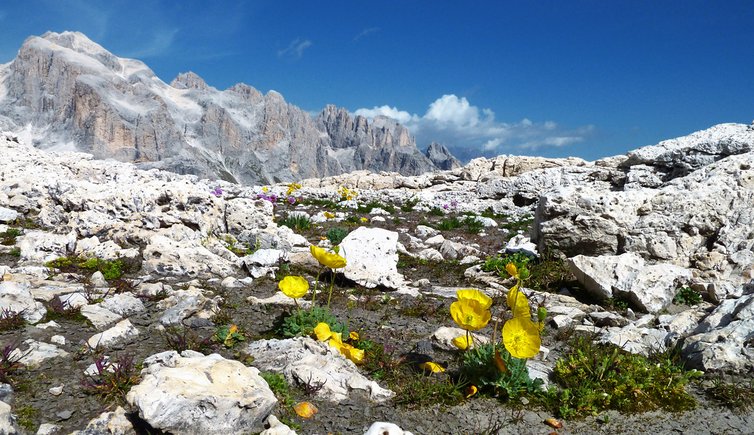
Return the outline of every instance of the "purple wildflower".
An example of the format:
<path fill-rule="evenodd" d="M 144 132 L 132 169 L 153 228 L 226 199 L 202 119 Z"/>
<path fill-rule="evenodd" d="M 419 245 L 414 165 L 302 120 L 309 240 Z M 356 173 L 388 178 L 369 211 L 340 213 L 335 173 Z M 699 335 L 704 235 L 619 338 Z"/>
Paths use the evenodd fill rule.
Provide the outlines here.
<path fill-rule="evenodd" d="M 210 193 L 215 196 L 218 197 L 219 197 L 224 193 L 223 189 L 218 186 L 216 186 Z"/>

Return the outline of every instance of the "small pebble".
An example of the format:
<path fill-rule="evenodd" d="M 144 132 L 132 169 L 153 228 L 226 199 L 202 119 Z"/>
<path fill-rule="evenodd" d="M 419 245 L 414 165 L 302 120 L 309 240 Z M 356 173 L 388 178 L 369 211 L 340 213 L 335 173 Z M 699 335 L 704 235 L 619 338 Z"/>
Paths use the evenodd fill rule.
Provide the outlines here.
<path fill-rule="evenodd" d="M 54 396 L 58 396 L 62 394 L 64 385 L 62 384 L 59 386 L 50 388 L 48 392 Z"/>

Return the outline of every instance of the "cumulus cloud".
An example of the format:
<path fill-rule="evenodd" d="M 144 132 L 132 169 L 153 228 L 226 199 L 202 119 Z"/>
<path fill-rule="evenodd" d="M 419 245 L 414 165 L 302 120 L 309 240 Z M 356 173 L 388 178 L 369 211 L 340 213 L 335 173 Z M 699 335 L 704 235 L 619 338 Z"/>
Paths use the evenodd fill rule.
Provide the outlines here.
<path fill-rule="evenodd" d="M 299 37 L 290 42 L 288 47 L 277 52 L 277 56 L 282 59 L 284 58 L 292 60 L 297 60 L 301 58 L 305 50 L 313 45 L 311 41 L 307 39 L 302 41 Z"/>
<path fill-rule="evenodd" d="M 440 97 L 430 104 L 423 115 L 413 114 L 404 110 L 386 105 L 372 108 L 360 108 L 353 113 L 370 118 L 381 115 L 392 118 L 404 125 L 416 136 L 418 146 L 423 147 L 434 141 L 445 144 L 457 157 L 463 160 L 482 155 L 492 156 L 504 153 L 515 153 L 547 147 L 562 147 L 572 145 L 582 141 L 593 132 L 594 126 L 586 126 L 573 129 L 563 128 L 553 121 L 536 122 L 526 118 L 516 122 L 502 122 L 495 119 L 495 114 L 491 109 L 478 107 L 470 103 L 467 98 L 449 94 Z"/>

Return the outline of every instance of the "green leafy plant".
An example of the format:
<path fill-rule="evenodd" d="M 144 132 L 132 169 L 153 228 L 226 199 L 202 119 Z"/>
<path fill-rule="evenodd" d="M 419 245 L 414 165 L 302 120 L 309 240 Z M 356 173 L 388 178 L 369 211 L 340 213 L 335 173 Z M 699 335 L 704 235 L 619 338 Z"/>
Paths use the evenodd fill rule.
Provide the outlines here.
<path fill-rule="evenodd" d="M 278 223 L 281 225 L 288 227 L 296 231 L 300 231 L 307 230 L 311 228 L 311 222 L 310 218 L 306 215 L 298 213 L 289 215 Z"/>
<path fill-rule="evenodd" d="M 626 352 L 616 346 L 594 343 L 590 338 L 578 337 L 570 343 L 570 351 L 557 361 L 553 373 L 553 379 L 562 389 L 550 389 L 547 394 L 553 408 L 560 416 L 566 418 L 590 415 L 597 415 L 608 409 L 613 409 L 623 412 L 642 412 L 660 408 L 672 411 L 691 410 L 696 404 L 695 399 L 685 390 L 685 386 L 693 379 L 700 377 L 702 373 L 695 370 L 685 371 L 670 353 L 655 356 L 651 358 Z"/>
<path fill-rule="evenodd" d="M 38 425 L 37 422 L 41 414 L 39 410 L 30 405 L 20 406 L 13 411 L 16 416 L 18 425 L 22 428 L 30 432 L 34 432 Z"/>
<path fill-rule="evenodd" d="M 21 249 L 18 247 L 14 247 L 9 251 L 9 255 L 14 256 L 12 257 L 20 258 L 21 254 Z"/>
<path fill-rule="evenodd" d="M 684 286 L 679 289 L 676 294 L 672 302 L 679 305 L 694 305 L 698 304 L 702 301 L 702 297 L 700 293 L 688 286 Z"/>
<path fill-rule="evenodd" d="M 237 325 L 232 324 L 230 325 L 224 325 L 217 328 L 214 337 L 213 335 L 213 340 L 222 344 L 227 348 L 232 348 L 236 344 L 241 341 L 245 341 L 245 337 L 242 331 L 238 327 Z"/>
<path fill-rule="evenodd" d="M 124 261 L 120 259 L 112 260 L 105 260 L 98 258 L 87 258 L 72 256 L 60 257 L 54 260 L 44 263 L 46 267 L 59 270 L 62 272 L 71 272 L 75 273 L 84 270 L 88 272 L 100 271 L 103 275 L 105 279 L 109 281 L 119 279 L 123 276 L 125 267 Z"/>
<path fill-rule="evenodd" d="M 487 258 L 482 266 L 482 270 L 488 272 L 497 272 L 501 277 L 506 278 L 510 277 L 510 275 L 506 270 L 506 265 L 510 263 L 514 264 L 521 275 L 522 273 L 522 279 L 529 279 L 529 272 L 528 265 L 532 258 L 522 252 L 518 252 L 510 254 L 491 256 Z"/>
<path fill-rule="evenodd" d="M 322 322 L 327 323 L 332 331 L 341 333 L 344 336 L 348 336 L 348 331 L 346 327 L 339 322 L 335 316 L 331 314 L 329 310 L 324 307 L 317 306 L 313 306 L 306 310 L 297 310 L 292 312 L 284 318 L 277 331 L 284 337 L 307 336 L 311 335 L 318 324 Z"/>
<path fill-rule="evenodd" d="M 328 230 L 326 236 L 330 242 L 334 245 L 339 245 L 342 241 L 348 234 L 350 230 L 340 227 L 333 227 Z"/>
<path fill-rule="evenodd" d="M 0 232 L 0 244 L 4 245 L 9 246 L 15 245 L 16 241 L 16 238 L 22 234 L 21 230 L 17 228 L 9 228 L 4 232 Z"/>
<path fill-rule="evenodd" d="M 466 216 L 462 221 L 463 226 L 465 227 L 465 231 L 469 233 L 476 234 L 480 233 L 484 227 L 483 223 L 474 216 Z"/>
<path fill-rule="evenodd" d="M 291 392 L 290 387 L 284 375 L 278 373 L 268 372 L 260 372 L 260 376 L 266 381 L 270 389 L 276 396 L 280 402 L 282 404 L 286 407 L 290 407 L 294 405 L 295 401 Z"/>
<path fill-rule="evenodd" d="M 501 343 L 494 344 L 488 343 L 476 346 L 464 353 L 460 373 L 461 377 L 469 383 L 478 387 L 480 391 L 502 399 L 513 399 L 518 397 L 532 395 L 541 391 L 543 383 L 542 379 L 531 379 L 526 368 L 526 360 L 513 358 Z"/>
<path fill-rule="evenodd" d="M 441 208 L 437 207 L 434 207 L 430 209 L 428 213 L 433 216 L 443 216 L 446 214 L 445 213 Z"/>
<path fill-rule="evenodd" d="M 409 212 L 413 211 L 415 206 L 419 203 L 419 199 L 414 197 L 412 197 L 412 198 L 405 201 L 400 207 L 401 211 L 405 212 Z"/>
<path fill-rule="evenodd" d="M 255 251 L 248 244 L 239 242 L 235 238 L 230 235 L 226 235 L 223 239 L 225 243 L 228 250 L 232 252 L 237 256 L 241 257 L 252 254 Z"/>

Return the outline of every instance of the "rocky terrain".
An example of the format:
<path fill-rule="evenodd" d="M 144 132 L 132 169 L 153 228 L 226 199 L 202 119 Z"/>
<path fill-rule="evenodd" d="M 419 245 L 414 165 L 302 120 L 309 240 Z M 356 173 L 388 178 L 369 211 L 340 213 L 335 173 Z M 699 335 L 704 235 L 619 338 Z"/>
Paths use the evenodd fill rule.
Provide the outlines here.
<path fill-rule="evenodd" d="M 240 185 L 94 159 L 90 154 L 42 151 L 10 132 L 0 135 L 0 376 L 0 433 L 124 434 L 129 433 L 380 433 L 449 434 L 470 433 L 748 433 L 754 421 L 750 407 L 731 408 L 708 391 L 725 375 L 748 387 L 741 394 L 752 394 L 751 375 L 754 357 L 754 129 L 752 125 L 726 124 L 601 161 L 506 156 L 473 160 L 464 167 L 412 176 L 364 171 L 299 181 L 300 185 Z M 449 341 L 460 333 L 447 312 L 458 288 L 478 288 L 498 302 L 514 282 L 484 268 L 486 259 L 505 252 L 523 252 L 534 258 L 527 296 L 548 310 L 540 354 L 527 362 L 529 375 L 558 388 L 551 376 L 557 361 L 567 353 L 574 333 L 644 356 L 676 349 L 686 366 L 706 373 L 686 388 L 699 404 L 691 411 L 632 414 L 610 411 L 583 418 L 560 418 L 561 429 L 544 424 L 559 411 L 527 400 L 421 394 L 426 386 L 450 386 L 459 355 Z M 310 337 L 286 338 L 280 331 L 281 320 L 311 304 L 309 294 L 296 303 L 278 290 L 278 281 L 285 275 L 302 275 L 318 292 L 316 305 L 324 305 L 332 281 L 332 314 L 350 330 L 384 350 L 381 359 L 357 365 L 332 348 Z M 336 274 L 324 272 L 310 253 L 311 244 L 327 248 L 336 240 L 348 264 Z M 448 374 L 425 374 L 416 369 L 396 383 L 377 374 L 431 360 L 446 366 Z M 320 410 L 311 418 L 300 417 L 292 407 L 307 400 Z M 186 88 L 202 87 L 197 78 L 183 77 Z M 327 116 L 350 122 L 341 112 L 327 109 Z M 480 338 L 494 334 L 492 323 L 478 332 Z"/>
<path fill-rule="evenodd" d="M 346 110 L 327 105 L 315 119 L 297 106 L 289 104 L 275 90 L 264 94 L 243 83 L 221 91 L 208 85 L 193 72 L 181 74 L 169 84 L 162 81 L 141 61 L 117 57 L 78 32 L 48 33 L 40 37 L 33 36 L 26 40 L 13 61 L 0 67 L 0 129 L 17 131 L 37 146 L 50 149 L 77 149 L 98 157 L 140 163 L 143 168 L 157 168 L 246 184 L 276 182 L 332 175 L 361 169 L 394 171 L 406 175 L 414 175 L 440 168 L 447 169 L 459 165 L 444 146 L 435 144 L 425 155 L 419 151 L 413 138 L 405 127 L 388 118 L 378 117 L 371 121 L 361 116 L 352 117 Z"/>

